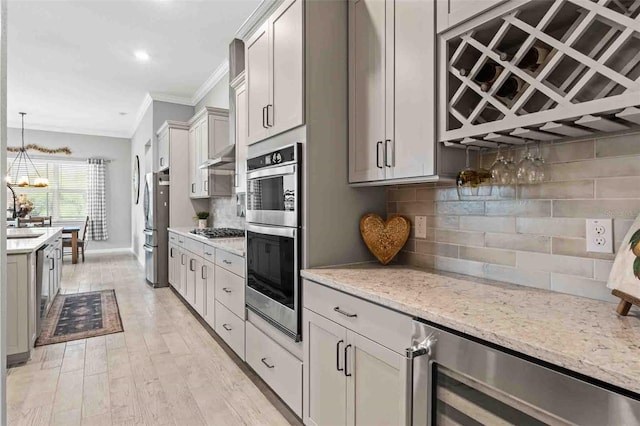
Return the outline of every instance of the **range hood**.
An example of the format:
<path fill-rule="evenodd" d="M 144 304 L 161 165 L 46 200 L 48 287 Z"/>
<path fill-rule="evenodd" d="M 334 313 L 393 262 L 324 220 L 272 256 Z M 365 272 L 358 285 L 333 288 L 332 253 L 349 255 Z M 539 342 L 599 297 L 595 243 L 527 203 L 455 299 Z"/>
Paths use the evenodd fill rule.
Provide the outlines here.
<path fill-rule="evenodd" d="M 198 167 L 201 169 L 210 168 L 214 168 L 220 170 L 235 170 L 235 144 L 232 144 L 220 151 L 215 153 L 213 156 L 204 162 Z"/>

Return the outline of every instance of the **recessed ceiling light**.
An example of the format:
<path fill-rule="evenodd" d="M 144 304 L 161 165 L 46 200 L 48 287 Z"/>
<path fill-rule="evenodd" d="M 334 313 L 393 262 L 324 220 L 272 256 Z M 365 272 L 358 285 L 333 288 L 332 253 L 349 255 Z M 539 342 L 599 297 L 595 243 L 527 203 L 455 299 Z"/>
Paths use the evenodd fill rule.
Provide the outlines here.
<path fill-rule="evenodd" d="M 119 112 L 120 117 L 121 116 L 123 116 L 127 115 L 127 112 Z"/>
<path fill-rule="evenodd" d="M 136 58 L 137 59 L 142 62 L 146 62 L 150 60 L 150 56 L 149 55 L 146 51 L 140 50 L 136 51 L 135 50 L 134 54 Z"/>

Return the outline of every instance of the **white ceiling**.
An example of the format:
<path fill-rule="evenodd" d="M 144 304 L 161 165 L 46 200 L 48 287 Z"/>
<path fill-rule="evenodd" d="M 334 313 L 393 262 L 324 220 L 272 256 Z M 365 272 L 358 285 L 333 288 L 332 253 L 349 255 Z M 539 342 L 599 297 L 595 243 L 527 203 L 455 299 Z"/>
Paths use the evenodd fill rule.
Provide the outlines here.
<path fill-rule="evenodd" d="M 260 0 L 47 0 L 8 0 L 8 122 L 10 127 L 19 127 L 19 111 L 26 111 L 25 127 L 61 131 L 129 137 L 147 93 L 189 102 L 204 82 L 227 60 L 229 44 L 237 30 L 259 4 Z M 135 50 L 146 50 L 152 59 L 146 63 L 140 63 L 134 56 Z"/>

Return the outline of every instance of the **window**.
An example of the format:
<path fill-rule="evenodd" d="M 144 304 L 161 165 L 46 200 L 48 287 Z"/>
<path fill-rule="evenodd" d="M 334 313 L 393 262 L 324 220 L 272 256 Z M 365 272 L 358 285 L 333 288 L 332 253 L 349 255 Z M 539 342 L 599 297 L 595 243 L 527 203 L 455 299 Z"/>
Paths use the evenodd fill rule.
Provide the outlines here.
<path fill-rule="evenodd" d="M 49 178 L 49 186 L 45 188 L 25 188 L 15 187 L 16 196 L 23 193 L 35 204 L 31 216 L 52 216 L 52 220 L 59 222 L 65 222 L 84 221 L 86 217 L 87 204 L 88 171 L 87 164 L 83 161 L 58 159 L 50 160 L 32 158 L 34 164 L 41 176 Z M 8 158 L 8 168 L 11 164 L 14 158 Z"/>

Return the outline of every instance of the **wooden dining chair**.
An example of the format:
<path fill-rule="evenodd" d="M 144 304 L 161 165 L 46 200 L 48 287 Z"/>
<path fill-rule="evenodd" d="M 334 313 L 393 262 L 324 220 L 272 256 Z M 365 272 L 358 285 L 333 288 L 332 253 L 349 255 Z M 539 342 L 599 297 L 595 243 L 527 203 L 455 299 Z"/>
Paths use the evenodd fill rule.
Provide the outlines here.
<path fill-rule="evenodd" d="M 18 218 L 17 219 L 18 227 L 26 227 L 30 225 L 37 227 L 52 227 L 52 216 L 45 216 L 43 217 Z"/>
<path fill-rule="evenodd" d="M 77 242 L 78 248 L 81 252 L 83 263 L 85 260 L 85 251 L 88 244 L 87 232 L 90 221 L 89 215 L 87 216 L 85 222 L 84 227 L 81 231 L 83 236 L 78 235 L 78 240 Z M 65 253 L 64 250 L 65 248 L 69 248 L 72 250 L 72 236 L 63 236 L 63 255 L 72 254 L 71 251 Z"/>

